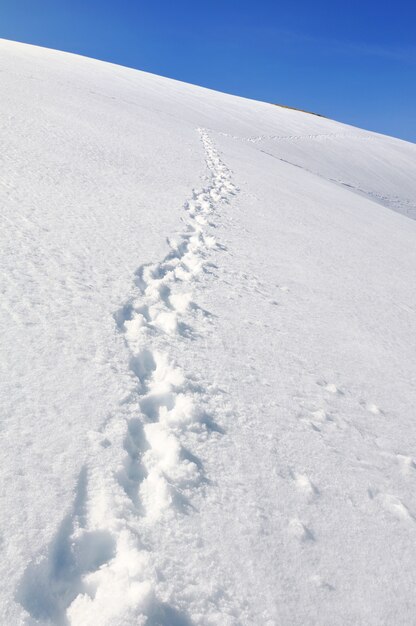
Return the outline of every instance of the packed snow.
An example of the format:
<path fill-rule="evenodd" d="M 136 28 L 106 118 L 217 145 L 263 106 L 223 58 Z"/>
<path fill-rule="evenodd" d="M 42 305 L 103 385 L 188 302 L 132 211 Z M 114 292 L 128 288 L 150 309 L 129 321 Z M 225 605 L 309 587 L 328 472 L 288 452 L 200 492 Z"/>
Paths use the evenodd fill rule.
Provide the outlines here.
<path fill-rule="evenodd" d="M 10 626 L 259 626 L 412 625 L 416 619 L 416 545 L 416 145 L 309 114 L 236 97 L 79 56 L 0 40 L 1 210 L 1 495 L 0 624 Z"/>

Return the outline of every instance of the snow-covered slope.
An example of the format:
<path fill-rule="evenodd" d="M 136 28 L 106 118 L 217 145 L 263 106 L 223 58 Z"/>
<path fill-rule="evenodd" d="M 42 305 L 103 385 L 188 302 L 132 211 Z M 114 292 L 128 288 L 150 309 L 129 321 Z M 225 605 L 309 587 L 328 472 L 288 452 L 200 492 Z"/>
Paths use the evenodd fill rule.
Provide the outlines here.
<path fill-rule="evenodd" d="M 81 57 L 0 40 L 1 210 L 0 252 L 1 388 L 1 624 L 199 626 L 413 624 L 416 607 L 416 427 L 415 423 L 416 321 L 415 270 L 416 146 L 311 115 L 219 93 Z"/>

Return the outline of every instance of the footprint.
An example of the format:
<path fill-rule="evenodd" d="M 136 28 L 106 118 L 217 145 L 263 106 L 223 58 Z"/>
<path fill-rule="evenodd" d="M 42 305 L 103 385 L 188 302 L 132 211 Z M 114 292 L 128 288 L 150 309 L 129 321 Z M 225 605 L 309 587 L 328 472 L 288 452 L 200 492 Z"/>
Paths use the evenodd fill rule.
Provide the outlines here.
<path fill-rule="evenodd" d="M 412 470 L 416 470 L 416 461 L 410 456 L 401 454 L 397 454 L 396 457 L 398 463 L 400 467 L 402 472 L 404 475 L 408 475 Z"/>
<path fill-rule="evenodd" d="M 308 477 L 307 475 L 295 472 L 291 472 L 296 487 L 300 492 L 304 494 L 309 503 L 313 501 L 321 494 L 318 489 Z"/>
<path fill-rule="evenodd" d="M 182 314 L 186 312 L 191 305 L 192 301 L 192 295 L 189 291 L 188 293 L 183 293 L 171 294 L 169 299 L 171 304 L 175 310 Z"/>
<path fill-rule="evenodd" d="M 410 512 L 406 505 L 396 496 L 391 494 L 381 492 L 377 489 L 368 488 L 368 493 L 370 500 L 377 500 L 383 507 L 387 511 L 391 514 L 398 519 L 403 520 L 410 520 L 415 521 L 414 515 Z"/>
<path fill-rule="evenodd" d="M 156 368 L 156 363 L 152 352 L 147 349 L 143 349 L 136 354 L 131 357 L 130 362 L 130 369 L 139 380 L 141 383 L 145 383 Z"/>
<path fill-rule="evenodd" d="M 380 414 L 384 415 L 384 413 L 376 404 L 362 400 L 363 401 L 360 401 L 361 406 L 374 415 L 378 415 Z"/>
<path fill-rule="evenodd" d="M 318 574 L 311 576 L 310 580 L 319 588 L 324 589 L 328 591 L 335 591 L 335 587 L 331 584 L 329 583 L 323 578 Z"/>
<path fill-rule="evenodd" d="M 385 509 L 389 511 L 399 519 L 414 519 L 413 515 L 409 511 L 408 509 L 402 502 L 398 497 L 390 494 L 385 494 L 380 496 L 380 499 Z"/>
<path fill-rule="evenodd" d="M 328 380 L 323 379 L 319 379 L 317 382 L 317 386 L 318 385 L 328 392 L 335 395 L 344 395 L 344 392 L 334 383 L 326 381 Z"/>
<path fill-rule="evenodd" d="M 309 425 L 314 431 L 321 432 L 342 428 L 341 424 L 337 421 L 333 415 L 321 408 L 319 409 L 310 409 L 304 408 L 302 412 L 299 413 L 298 418 L 303 422 Z M 305 414 L 306 411 L 307 417 Z"/>
<path fill-rule="evenodd" d="M 297 518 L 295 518 L 290 521 L 288 529 L 290 535 L 302 542 L 315 542 L 315 537 L 313 531 L 304 524 Z"/>
<path fill-rule="evenodd" d="M 142 463 L 142 457 L 143 453 L 146 449 L 146 445 L 142 421 L 138 418 L 133 418 L 127 421 L 127 432 L 124 438 L 123 447 L 126 453 L 122 466 L 115 475 L 120 485 L 138 512 L 140 510 L 139 493 L 139 489 L 140 483 L 144 480 L 146 473 Z"/>

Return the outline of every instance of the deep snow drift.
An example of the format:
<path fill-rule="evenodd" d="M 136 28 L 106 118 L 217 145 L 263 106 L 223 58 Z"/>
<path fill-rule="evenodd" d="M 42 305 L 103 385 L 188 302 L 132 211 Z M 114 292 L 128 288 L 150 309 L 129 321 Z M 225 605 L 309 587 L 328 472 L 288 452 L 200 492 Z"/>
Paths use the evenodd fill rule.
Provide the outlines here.
<path fill-rule="evenodd" d="M 416 349 L 416 146 L 311 115 L 219 93 L 86 58 L 0 40 L 1 208 L 1 552 L 1 624 L 210 626 L 376 624 L 413 624 L 416 610 L 416 426 L 415 421 Z"/>

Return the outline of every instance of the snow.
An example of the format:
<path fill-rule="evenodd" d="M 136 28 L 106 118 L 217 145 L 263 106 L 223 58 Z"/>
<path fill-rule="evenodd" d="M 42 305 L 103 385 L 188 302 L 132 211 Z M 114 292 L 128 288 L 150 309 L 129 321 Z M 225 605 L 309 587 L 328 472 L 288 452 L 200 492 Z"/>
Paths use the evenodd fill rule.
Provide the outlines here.
<path fill-rule="evenodd" d="M 1 492 L 0 624 L 199 626 L 413 624 L 416 607 L 416 472 L 415 381 L 416 146 L 304 113 L 239 98 L 82 57 L 0 40 L 1 221 Z"/>

